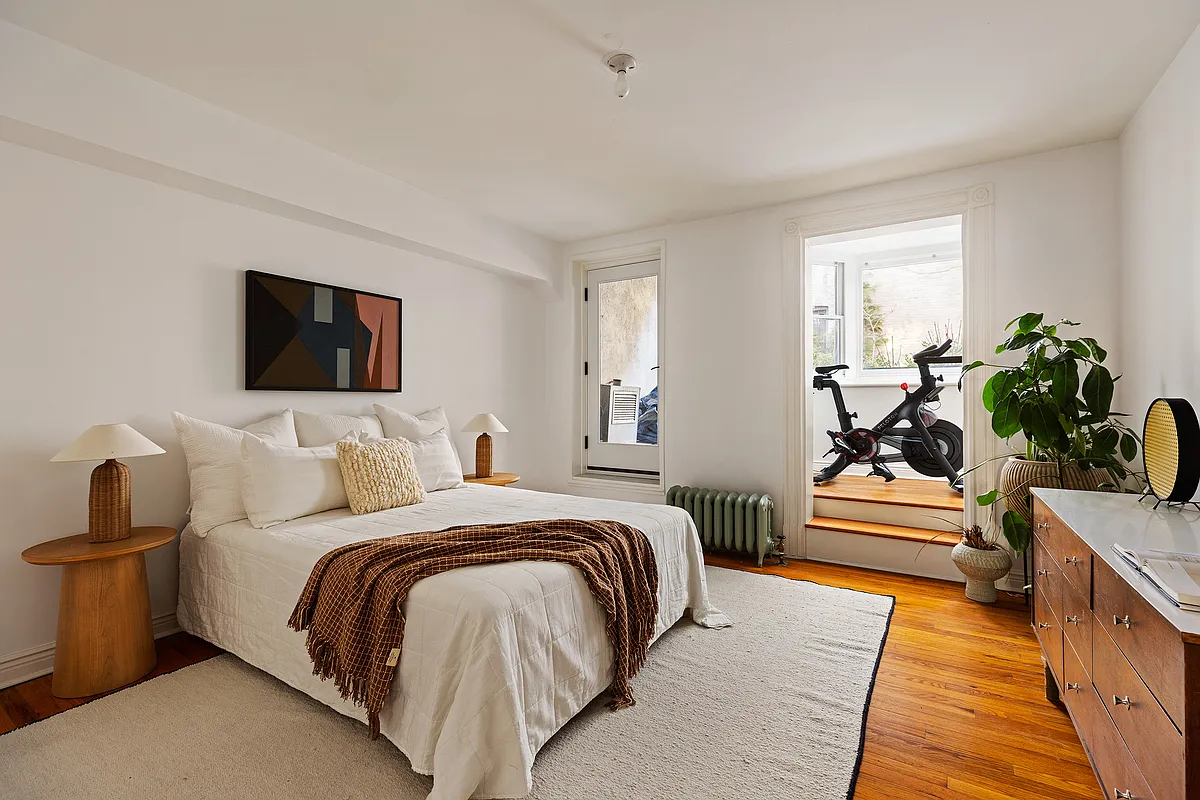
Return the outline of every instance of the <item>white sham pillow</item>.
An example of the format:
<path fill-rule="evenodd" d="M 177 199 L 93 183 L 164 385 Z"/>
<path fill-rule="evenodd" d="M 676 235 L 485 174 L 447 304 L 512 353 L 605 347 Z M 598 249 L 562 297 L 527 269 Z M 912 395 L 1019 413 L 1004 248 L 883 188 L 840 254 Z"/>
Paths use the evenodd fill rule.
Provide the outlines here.
<path fill-rule="evenodd" d="M 292 447 L 273 444 L 252 435 L 244 437 L 241 445 L 242 461 L 242 496 L 247 516 L 254 527 L 262 529 L 290 520 L 349 505 L 337 454 L 336 443 L 315 447 Z"/>
<path fill-rule="evenodd" d="M 445 431 L 454 459 L 460 483 L 462 475 L 461 461 L 452 437 L 447 416 L 440 406 L 415 416 L 391 407 L 378 404 L 372 405 L 382 425 L 383 435 L 389 438 L 405 438 L 412 442 L 429 437 L 440 431 Z"/>
<path fill-rule="evenodd" d="M 352 416 L 298 411 L 294 411 L 296 435 L 300 447 L 317 447 L 334 443 L 349 433 L 359 434 L 364 433 L 378 437 L 384 437 L 384 431 L 379 418 L 374 415 Z"/>
<path fill-rule="evenodd" d="M 240 429 L 192 418 L 177 412 L 172 412 L 172 419 L 185 455 L 190 485 L 190 517 L 193 530 L 203 538 L 215 526 L 247 518 L 242 499 L 241 482 L 242 441 L 248 432 L 264 441 L 286 446 L 297 446 L 293 414 L 289 409 L 282 413 Z"/>
<path fill-rule="evenodd" d="M 439 430 L 428 436 L 415 439 L 407 439 L 403 437 L 386 437 L 393 439 L 402 439 L 409 442 L 413 459 L 423 488 L 426 492 L 465 487 L 462 470 L 446 430 Z M 368 434 L 360 434 L 359 439 L 361 443 L 368 444 L 379 439 Z"/>

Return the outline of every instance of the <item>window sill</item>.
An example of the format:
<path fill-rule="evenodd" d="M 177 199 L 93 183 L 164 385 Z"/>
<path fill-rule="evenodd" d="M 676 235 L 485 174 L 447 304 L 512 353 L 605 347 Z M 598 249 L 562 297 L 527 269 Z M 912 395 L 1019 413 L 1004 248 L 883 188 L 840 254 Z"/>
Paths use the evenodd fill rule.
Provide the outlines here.
<path fill-rule="evenodd" d="M 600 476 L 593 474 L 573 475 L 567 482 L 568 487 L 604 491 L 617 491 L 653 497 L 660 500 L 665 497 L 665 489 L 660 479 L 647 479 L 628 476 Z"/>

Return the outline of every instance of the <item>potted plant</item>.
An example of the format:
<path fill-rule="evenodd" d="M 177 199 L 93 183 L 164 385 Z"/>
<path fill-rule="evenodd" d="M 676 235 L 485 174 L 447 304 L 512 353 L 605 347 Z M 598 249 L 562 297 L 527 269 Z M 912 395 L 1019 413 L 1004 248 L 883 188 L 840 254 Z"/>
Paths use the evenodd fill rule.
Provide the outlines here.
<path fill-rule="evenodd" d="M 962 539 L 951 549 L 951 560 L 966 578 L 966 597 L 981 603 L 994 603 L 997 598 L 995 582 L 1009 573 L 1013 562 L 1011 555 L 998 544 L 998 537 L 990 526 L 987 530 L 978 525 L 967 527 L 940 516 L 933 517 L 951 526 L 946 532 L 959 533 Z M 944 532 L 939 532 L 923 544 L 916 556 L 927 546 L 942 536 Z"/>
<path fill-rule="evenodd" d="M 1100 490 L 1118 487 L 1133 474 L 1127 464 L 1136 457 L 1140 441 L 1137 435 L 1119 419 L 1125 415 L 1111 410 L 1115 378 L 1103 364 L 1108 353 L 1093 338 L 1061 339 L 1060 330 L 1079 324 L 1066 320 L 1044 325 L 1042 313 L 1028 313 L 1010 322 L 1005 328 L 1010 334 L 995 353 L 1024 352 L 1024 361 L 1012 367 L 976 361 L 964 367 L 963 374 L 986 366 L 997 370 L 982 387 L 982 402 L 991 416 L 992 430 L 1007 442 L 1022 433 L 1025 453 L 1008 456 L 1001 473 L 999 488 L 977 497 L 978 505 L 987 507 L 1003 500 L 1007 509 L 1002 518 L 1003 535 L 1018 556 L 1030 545 L 1032 516 L 1030 489 L 1036 487 Z"/>

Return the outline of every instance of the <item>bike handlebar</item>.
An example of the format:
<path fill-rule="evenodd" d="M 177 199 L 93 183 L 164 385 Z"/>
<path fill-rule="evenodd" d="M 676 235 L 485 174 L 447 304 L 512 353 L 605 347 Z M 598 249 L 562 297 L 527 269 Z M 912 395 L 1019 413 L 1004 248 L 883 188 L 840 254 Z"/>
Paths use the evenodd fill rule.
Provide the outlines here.
<path fill-rule="evenodd" d="M 935 345 L 928 347 L 912 356 L 914 361 L 920 363 L 921 361 L 932 362 L 936 359 L 943 356 L 953 345 L 953 339 L 948 339 L 940 345 Z"/>

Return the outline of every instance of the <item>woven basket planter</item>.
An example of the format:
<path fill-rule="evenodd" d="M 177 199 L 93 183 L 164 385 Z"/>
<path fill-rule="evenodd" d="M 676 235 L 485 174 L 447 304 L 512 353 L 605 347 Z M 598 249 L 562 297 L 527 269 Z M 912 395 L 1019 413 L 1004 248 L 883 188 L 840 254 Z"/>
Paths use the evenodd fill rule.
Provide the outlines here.
<path fill-rule="evenodd" d="M 1004 495 L 1007 508 L 1016 511 L 1032 527 L 1030 492 L 1031 488 L 1058 488 L 1089 491 L 1100 491 L 1101 484 L 1112 479 L 1104 469 L 1083 470 L 1077 463 L 1064 464 L 1060 478 L 1057 463 L 1030 461 L 1022 457 L 1014 456 L 1005 462 L 1000 475 L 1000 490 Z"/>

